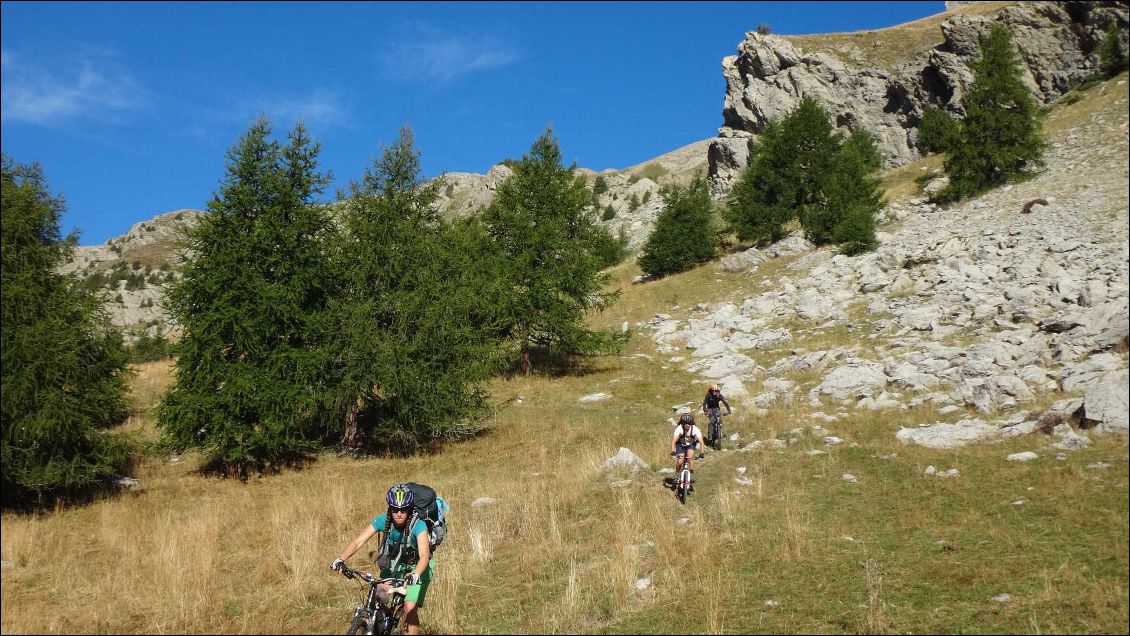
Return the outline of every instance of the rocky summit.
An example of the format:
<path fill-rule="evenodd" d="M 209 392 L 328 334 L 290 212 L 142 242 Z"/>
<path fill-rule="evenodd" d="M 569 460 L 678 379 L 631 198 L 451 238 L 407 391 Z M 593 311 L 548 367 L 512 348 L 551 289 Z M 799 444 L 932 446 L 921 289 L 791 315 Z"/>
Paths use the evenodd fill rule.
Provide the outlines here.
<path fill-rule="evenodd" d="M 837 36 L 782 36 L 750 32 L 738 47 L 738 54 L 724 58 L 721 65 L 726 82 L 722 126 L 709 148 L 709 173 L 716 196 L 728 193 L 767 122 L 779 119 L 796 107 L 804 97 L 814 98 L 831 114 L 838 129 L 848 132 L 862 128 L 873 135 L 888 168 L 901 165 L 920 157 L 916 129 L 927 106 L 935 106 L 962 117 L 962 99 L 973 78 L 972 65 L 977 58 L 979 39 L 998 21 L 1009 27 L 1022 61 L 1023 79 L 1041 105 L 1059 97 L 1098 70 L 1098 49 L 1108 26 L 1128 24 L 1128 5 L 1118 2 L 1020 2 L 998 9 L 988 2 L 957 5 L 948 13 L 889 29 Z"/>

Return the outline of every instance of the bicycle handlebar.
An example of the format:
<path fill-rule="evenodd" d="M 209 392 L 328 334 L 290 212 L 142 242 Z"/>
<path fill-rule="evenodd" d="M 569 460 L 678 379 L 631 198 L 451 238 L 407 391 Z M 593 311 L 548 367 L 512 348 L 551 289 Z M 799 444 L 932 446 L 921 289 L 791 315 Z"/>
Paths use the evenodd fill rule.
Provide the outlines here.
<path fill-rule="evenodd" d="M 394 590 L 404 587 L 405 579 L 392 577 L 378 578 L 367 572 L 353 569 L 344 565 L 340 573 L 348 579 L 359 578 L 370 585 L 375 586 L 384 583 L 389 583 Z"/>
<path fill-rule="evenodd" d="M 370 573 L 350 568 L 344 565 L 340 571 L 343 576 L 349 579 L 359 578 L 367 583 L 373 585 L 377 584 L 378 579 Z"/>

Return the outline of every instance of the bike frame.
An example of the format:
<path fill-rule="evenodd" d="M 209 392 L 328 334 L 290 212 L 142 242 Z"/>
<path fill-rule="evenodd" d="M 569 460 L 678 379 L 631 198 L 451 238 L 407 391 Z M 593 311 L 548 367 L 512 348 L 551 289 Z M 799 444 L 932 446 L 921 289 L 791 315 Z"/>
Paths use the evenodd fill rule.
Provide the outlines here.
<path fill-rule="evenodd" d="M 362 616 L 368 616 L 365 634 L 377 634 L 378 617 L 388 618 L 388 631 L 380 633 L 392 633 L 402 616 L 398 616 L 398 612 L 403 606 L 407 592 L 404 579 L 392 578 L 378 578 L 366 572 L 344 567 L 341 571 L 342 575 L 350 579 L 359 579 L 368 585 L 364 604 L 356 607 L 354 612 L 353 621 Z M 380 599 L 380 585 L 389 584 L 388 593 L 391 602 L 382 603 Z"/>
<path fill-rule="evenodd" d="M 690 459 L 684 454 L 677 454 L 676 457 L 677 464 L 681 459 L 681 467 L 678 473 L 678 477 L 676 483 L 676 493 L 681 503 L 685 504 L 686 497 L 691 483 L 691 472 L 689 467 Z"/>
<path fill-rule="evenodd" d="M 722 420 L 723 414 L 720 407 L 716 409 L 708 409 L 708 413 L 710 432 L 710 437 L 714 442 L 713 446 L 717 450 L 721 448 L 722 436 Z"/>

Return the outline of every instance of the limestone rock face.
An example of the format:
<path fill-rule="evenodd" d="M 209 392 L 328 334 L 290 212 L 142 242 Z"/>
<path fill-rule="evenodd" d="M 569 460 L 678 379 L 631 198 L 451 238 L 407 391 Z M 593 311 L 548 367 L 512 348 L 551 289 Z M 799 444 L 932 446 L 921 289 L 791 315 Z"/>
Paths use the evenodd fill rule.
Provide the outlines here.
<path fill-rule="evenodd" d="M 865 57 L 846 61 L 830 53 L 804 50 L 785 37 L 750 32 L 738 46 L 737 55 L 725 57 L 721 66 L 727 86 L 723 106 L 723 124 L 709 150 L 709 175 L 715 197 L 728 194 L 766 122 L 782 118 L 808 96 L 824 106 L 840 130 L 864 129 L 873 135 L 887 167 L 899 166 L 920 157 L 916 129 L 927 106 L 939 107 L 959 117 L 964 115 L 961 102 L 973 79 L 972 65 L 979 55 L 978 42 L 996 21 L 1009 27 L 1021 61 L 1023 80 L 1041 105 L 1063 94 L 1098 69 L 1098 49 L 1107 28 L 1113 24 L 1125 29 L 1129 20 L 1127 6 L 1117 2 L 1021 3 L 1003 8 L 994 16 L 954 14 L 940 22 L 939 43 L 890 69 L 867 66 Z"/>
<path fill-rule="evenodd" d="M 191 209 L 183 209 L 160 214 L 151 219 L 134 224 L 128 232 L 99 246 L 79 246 L 74 251 L 73 260 L 60 268 L 61 273 L 75 273 L 84 278 L 98 276 L 108 279 L 100 289 L 112 324 L 122 329 L 128 342 L 144 330 L 151 335 L 164 334 L 176 329 L 161 306 L 166 285 L 176 279 L 184 257 L 176 248 L 177 242 L 185 229 L 192 227 L 205 212 Z M 126 275 L 144 278 L 143 282 L 130 284 Z"/>

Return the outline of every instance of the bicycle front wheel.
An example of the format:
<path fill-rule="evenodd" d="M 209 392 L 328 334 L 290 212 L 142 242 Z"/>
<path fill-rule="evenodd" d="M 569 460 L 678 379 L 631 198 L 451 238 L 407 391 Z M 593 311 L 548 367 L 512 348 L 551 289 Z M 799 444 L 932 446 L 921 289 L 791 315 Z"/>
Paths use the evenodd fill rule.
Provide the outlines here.
<path fill-rule="evenodd" d="M 370 634 L 372 633 L 370 626 L 370 618 L 367 616 L 355 616 L 346 633 L 348 636 Z"/>
<path fill-rule="evenodd" d="M 406 629 L 403 606 L 398 606 L 391 617 L 382 612 L 378 617 L 374 633 L 383 636 L 390 636 L 393 634 L 404 634 Z"/>

